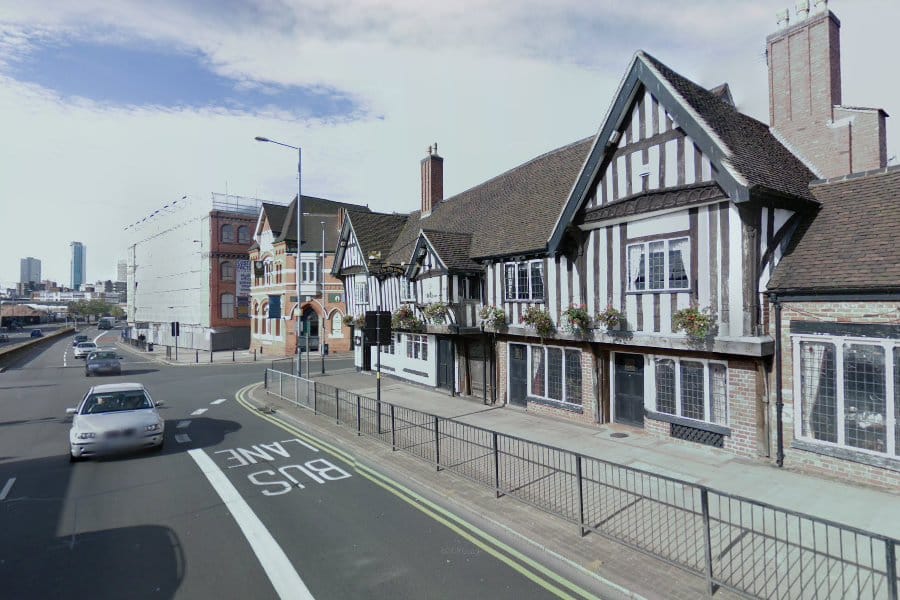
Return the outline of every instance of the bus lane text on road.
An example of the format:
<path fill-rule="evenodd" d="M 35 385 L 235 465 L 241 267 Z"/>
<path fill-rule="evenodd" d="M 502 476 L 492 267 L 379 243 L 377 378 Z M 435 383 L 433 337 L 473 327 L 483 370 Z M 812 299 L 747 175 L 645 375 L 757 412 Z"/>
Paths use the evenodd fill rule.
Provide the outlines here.
<path fill-rule="evenodd" d="M 263 487 L 262 494 L 266 496 L 275 496 L 288 493 L 295 489 L 305 489 L 306 484 L 314 483 L 319 485 L 352 477 L 349 473 L 324 458 L 316 458 L 297 464 L 291 464 L 255 471 L 248 474 L 248 480 L 256 486 Z M 246 448 L 240 447 L 217 451 L 213 454 L 224 455 L 226 466 L 230 469 L 275 462 L 278 457 L 291 459 L 291 451 L 303 450 L 289 444 L 296 443 L 304 449 L 318 453 L 318 449 L 299 439 L 294 438 L 275 442 L 255 444 Z"/>

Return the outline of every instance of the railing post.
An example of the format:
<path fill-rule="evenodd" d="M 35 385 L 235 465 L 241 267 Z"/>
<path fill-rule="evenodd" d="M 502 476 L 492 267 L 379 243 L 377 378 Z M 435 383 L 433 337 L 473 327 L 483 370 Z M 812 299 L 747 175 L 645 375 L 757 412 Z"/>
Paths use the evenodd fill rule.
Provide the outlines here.
<path fill-rule="evenodd" d="M 232 362 L 235 362 L 235 351 L 233 348 L 232 353 Z"/>
<path fill-rule="evenodd" d="M 708 492 L 707 488 L 701 488 L 701 506 L 703 522 L 704 547 L 705 565 L 705 576 L 707 584 L 707 591 L 710 596 L 714 594 L 716 587 L 713 581 L 712 550 L 711 545 L 711 535 Z"/>
<path fill-rule="evenodd" d="M 295 394 L 294 399 L 295 404 L 298 405 L 300 404 L 299 391 L 299 379 L 295 377 L 294 378 L 294 390 Z"/>
<path fill-rule="evenodd" d="M 893 540 L 885 540 L 887 587 L 889 600 L 898 600 L 898 585 L 897 578 L 898 574 L 896 568 L 896 546 Z"/>
<path fill-rule="evenodd" d="M 255 347 L 253 350 L 254 363 L 255 362 L 257 361 L 257 351 Z"/>
<path fill-rule="evenodd" d="M 279 373 L 279 395 L 284 398 L 283 387 L 283 374 Z"/>
<path fill-rule="evenodd" d="M 269 369 L 266 369 L 264 373 L 264 389 L 268 390 L 268 375 Z"/>
<path fill-rule="evenodd" d="M 335 413 L 336 424 L 340 424 L 339 410 L 340 402 L 340 390 L 337 388 L 335 388 Z"/>
<path fill-rule="evenodd" d="M 492 443 L 494 463 L 494 469 L 495 497 L 499 498 L 503 495 L 500 491 L 499 459 L 498 436 L 498 432 L 494 431 L 492 433 Z"/>
<path fill-rule="evenodd" d="M 199 350 L 197 349 L 195 349 L 195 364 L 198 364 L 199 362 Z"/>
<path fill-rule="evenodd" d="M 576 470 L 578 490 L 578 509 L 579 513 L 580 535 L 583 538 L 586 534 L 586 530 L 584 526 L 584 511 L 582 477 L 582 459 L 581 455 L 576 455 Z"/>
<path fill-rule="evenodd" d="M 314 414 L 317 414 L 317 384 L 314 380 L 312 383 L 312 387 L 313 403 Z"/>
<path fill-rule="evenodd" d="M 434 417 L 434 430 L 435 448 L 436 470 L 439 471 L 441 470 L 440 461 L 440 447 L 439 424 L 439 419 L 436 414 Z"/>
<path fill-rule="evenodd" d="M 213 351 L 211 348 L 210 353 L 210 364 L 214 363 L 213 362 Z"/>
<path fill-rule="evenodd" d="M 377 411 L 377 435 L 381 435 L 382 432 L 381 427 L 381 403 L 377 401 L 377 407 L 376 405 Z"/>
<path fill-rule="evenodd" d="M 357 412 L 356 410 L 357 432 L 358 436 L 361 435 L 361 398 L 358 394 L 356 400 L 356 404 Z"/>
<path fill-rule="evenodd" d="M 390 406 L 391 432 L 391 439 L 392 451 L 396 451 L 396 441 L 395 418 L 395 407 L 392 403 Z"/>

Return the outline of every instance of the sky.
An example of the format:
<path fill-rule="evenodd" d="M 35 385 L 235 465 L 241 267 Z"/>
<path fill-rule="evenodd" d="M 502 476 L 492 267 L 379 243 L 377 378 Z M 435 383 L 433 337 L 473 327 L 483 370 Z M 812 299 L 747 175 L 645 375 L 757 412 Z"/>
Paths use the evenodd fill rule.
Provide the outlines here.
<path fill-rule="evenodd" d="M 215 191 L 288 202 L 297 189 L 296 152 L 253 140 L 260 135 L 302 148 L 302 193 L 370 206 L 371 210 L 405 212 L 419 208 L 419 162 L 434 141 L 444 159 L 445 197 L 458 193 L 543 153 L 596 133 L 634 51 L 643 49 L 701 85 L 711 87 L 727 81 L 739 110 L 768 121 L 765 37 L 776 30 L 775 12 L 794 3 L 790 0 L 553 0 L 458 0 L 450 3 L 413 0 L 133 0 L 38 0 L 0 3 L 0 287 L 12 287 L 18 279 L 20 257 L 40 258 L 43 278 L 69 284 L 69 241 L 82 241 L 87 247 L 87 281 L 114 279 L 116 264 L 133 238 L 127 227 L 177 200 L 201 210 Z M 896 52 L 884 53 L 900 15 L 900 3 L 895 0 L 832 0 L 829 5 L 842 22 L 843 104 L 878 107 L 900 115 L 900 83 L 892 75 Z M 888 118 L 888 156 L 900 154 L 900 122 Z"/>

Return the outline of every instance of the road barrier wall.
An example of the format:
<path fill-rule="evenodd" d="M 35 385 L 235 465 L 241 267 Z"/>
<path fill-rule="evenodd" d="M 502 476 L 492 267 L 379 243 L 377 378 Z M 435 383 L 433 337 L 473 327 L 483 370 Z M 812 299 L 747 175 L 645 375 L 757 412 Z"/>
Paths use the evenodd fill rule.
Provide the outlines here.
<path fill-rule="evenodd" d="M 0 372 L 9 366 L 16 360 L 22 357 L 26 352 L 40 346 L 54 342 L 60 337 L 71 334 L 76 330 L 72 327 L 67 327 L 42 336 L 39 338 L 31 338 L 27 339 L 23 342 L 0 349 Z"/>

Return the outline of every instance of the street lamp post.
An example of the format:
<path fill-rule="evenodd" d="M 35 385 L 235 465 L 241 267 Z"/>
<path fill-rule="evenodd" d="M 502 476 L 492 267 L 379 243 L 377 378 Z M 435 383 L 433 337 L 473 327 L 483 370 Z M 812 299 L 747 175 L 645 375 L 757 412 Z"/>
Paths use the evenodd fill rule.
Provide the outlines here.
<path fill-rule="evenodd" d="M 325 279 L 325 221 L 320 221 L 322 229 L 321 232 L 321 285 L 322 303 L 323 317 L 320 324 L 320 338 L 319 347 L 321 362 L 321 375 L 325 374 L 325 349 L 327 315 Z"/>
<path fill-rule="evenodd" d="M 301 147 L 283 143 L 260 136 L 256 136 L 255 141 L 270 143 L 296 150 L 298 157 L 297 169 L 298 173 L 298 190 L 296 208 L 296 225 L 297 243 L 295 269 L 297 315 L 295 330 L 296 335 L 297 373 L 298 377 L 302 375 L 302 371 L 299 346 L 300 332 L 300 263 L 302 240 L 302 194 L 301 196 L 302 151 Z"/>

